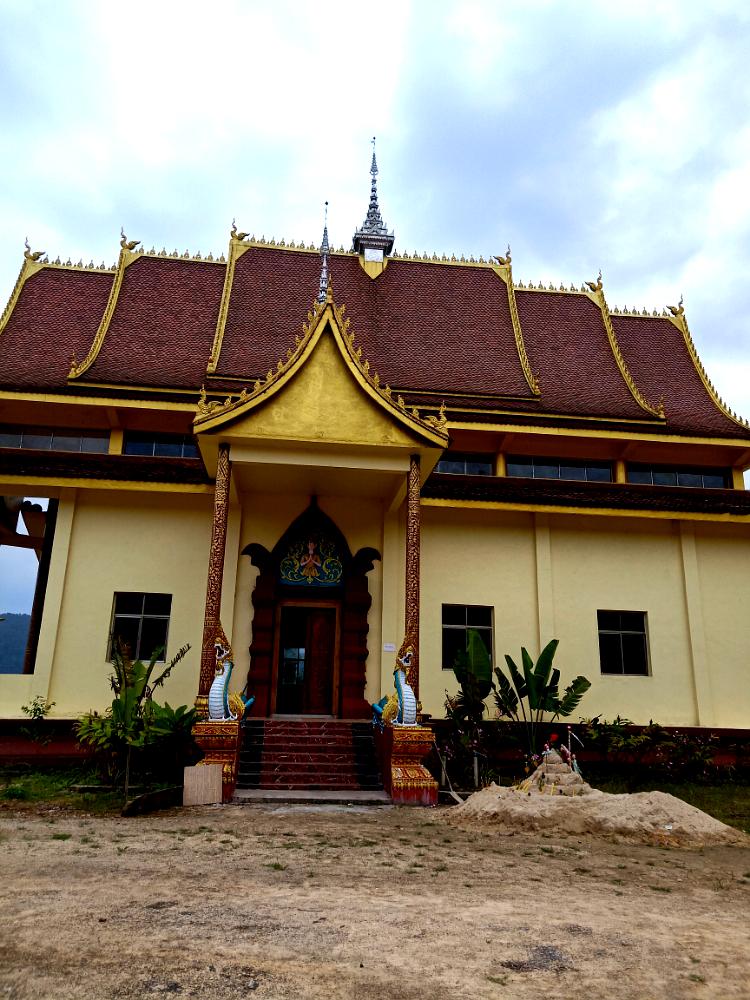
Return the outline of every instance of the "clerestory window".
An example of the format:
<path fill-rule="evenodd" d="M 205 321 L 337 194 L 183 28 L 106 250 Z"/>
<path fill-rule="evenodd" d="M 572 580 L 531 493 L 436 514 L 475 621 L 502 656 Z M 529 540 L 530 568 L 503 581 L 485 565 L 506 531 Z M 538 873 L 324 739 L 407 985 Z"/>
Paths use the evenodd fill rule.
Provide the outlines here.
<path fill-rule="evenodd" d="M 605 482 L 612 482 L 612 463 L 586 460 L 551 458 L 542 458 L 534 456 L 508 456 L 506 466 L 507 476 L 529 478 Z"/>
<path fill-rule="evenodd" d="M 450 474 L 492 476 L 494 472 L 494 457 L 490 455 L 456 453 L 446 452 L 436 466 L 436 472 Z"/>
<path fill-rule="evenodd" d="M 129 455 L 135 455 L 155 457 L 191 458 L 198 456 L 198 448 L 193 435 L 127 431 L 124 438 L 123 453 Z"/>
<path fill-rule="evenodd" d="M 662 486 L 677 486 L 703 488 L 726 488 L 731 481 L 731 473 L 728 469 L 682 468 L 656 465 L 636 464 L 627 464 L 627 482 L 635 484 L 644 484 Z"/>

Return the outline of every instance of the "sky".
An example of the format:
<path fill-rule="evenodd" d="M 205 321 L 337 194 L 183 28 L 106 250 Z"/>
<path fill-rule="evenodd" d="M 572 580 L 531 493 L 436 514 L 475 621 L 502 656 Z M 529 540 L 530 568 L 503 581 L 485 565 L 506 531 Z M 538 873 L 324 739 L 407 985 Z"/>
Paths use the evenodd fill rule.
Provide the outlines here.
<path fill-rule="evenodd" d="M 495 255 L 512 246 L 515 280 L 581 284 L 602 270 L 608 305 L 660 308 L 684 298 L 688 323 L 709 374 L 731 407 L 750 417 L 750 327 L 745 269 L 750 261 L 750 5 L 745 2 L 530 0 L 400 0 L 375 3 L 131 0 L 127 5 L 80 0 L 0 0 L 0 303 L 8 299 L 21 266 L 24 237 L 54 258 L 115 263 L 120 231 L 157 248 L 226 253 L 232 220 L 254 235 L 320 243 L 324 201 L 328 199 L 331 242 L 347 248 L 368 207 L 371 136 L 377 135 L 380 205 L 400 251 Z M 0 611 L 8 601 L 0 561 Z"/>

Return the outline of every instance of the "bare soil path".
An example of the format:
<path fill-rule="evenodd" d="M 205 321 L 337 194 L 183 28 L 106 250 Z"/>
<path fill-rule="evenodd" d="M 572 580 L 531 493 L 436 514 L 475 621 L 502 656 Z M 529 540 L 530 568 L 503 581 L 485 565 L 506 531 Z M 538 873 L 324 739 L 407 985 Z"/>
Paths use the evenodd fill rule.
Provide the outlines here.
<path fill-rule="evenodd" d="M 228 806 L 175 811 L 145 818 L 89 817 L 49 808 L 0 813 L 0 1000 L 99 1000 L 160 997 L 257 998 L 445 1000 L 456 998 L 561 998 L 584 994 L 588 1000 L 647 1000 L 651 998 L 750 999 L 750 849 L 719 847 L 696 851 L 619 844 L 596 838 L 510 834 L 502 829 L 466 830 L 440 822 L 436 813 L 420 809 Z"/>

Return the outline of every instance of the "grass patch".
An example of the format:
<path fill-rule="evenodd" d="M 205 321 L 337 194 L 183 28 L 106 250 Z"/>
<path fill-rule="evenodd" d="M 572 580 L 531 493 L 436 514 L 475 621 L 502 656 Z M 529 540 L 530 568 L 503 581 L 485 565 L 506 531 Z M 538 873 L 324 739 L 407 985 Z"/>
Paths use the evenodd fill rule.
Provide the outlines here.
<path fill-rule="evenodd" d="M 53 833 L 51 838 L 52 840 L 65 841 L 70 840 L 73 834 L 68 833 L 56 832 L 58 833 Z"/>
<path fill-rule="evenodd" d="M 73 792 L 69 786 L 76 784 L 95 784 L 97 779 L 95 772 L 88 768 L 77 767 L 50 769 L 14 766 L 0 767 L 0 800 L 5 802 L 32 805 L 42 803 L 78 811 L 100 814 L 107 814 L 119 811 L 122 805 L 122 796 L 117 793 L 106 793 L 94 794 Z"/>

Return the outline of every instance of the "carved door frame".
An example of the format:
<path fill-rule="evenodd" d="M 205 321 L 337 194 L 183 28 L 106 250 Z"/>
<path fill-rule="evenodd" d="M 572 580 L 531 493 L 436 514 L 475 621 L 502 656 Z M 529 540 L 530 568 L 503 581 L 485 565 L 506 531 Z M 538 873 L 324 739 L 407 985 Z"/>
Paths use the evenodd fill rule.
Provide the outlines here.
<path fill-rule="evenodd" d="M 321 608 L 330 608 L 335 610 L 335 627 L 332 678 L 331 703 L 333 718 L 340 718 L 340 655 L 341 633 L 341 601 L 327 598 L 319 600 L 293 597 L 294 598 L 280 598 L 276 604 L 271 681 L 269 695 L 271 715 L 277 715 L 278 681 L 280 650 L 281 621 L 283 609 L 287 607 L 299 607 L 313 610 Z"/>

